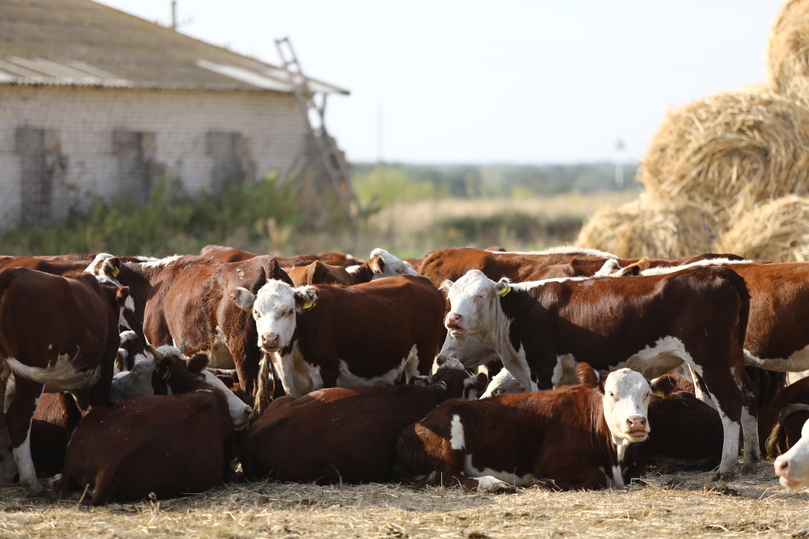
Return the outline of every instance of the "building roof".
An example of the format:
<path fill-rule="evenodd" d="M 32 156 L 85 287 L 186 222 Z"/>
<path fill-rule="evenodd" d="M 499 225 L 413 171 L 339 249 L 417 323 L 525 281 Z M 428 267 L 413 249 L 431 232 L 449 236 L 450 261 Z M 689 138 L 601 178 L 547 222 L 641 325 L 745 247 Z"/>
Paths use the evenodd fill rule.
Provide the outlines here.
<path fill-rule="evenodd" d="M 130 88 L 202 90 L 226 91 L 235 90 L 292 92 L 292 86 L 284 69 L 229 51 L 182 34 L 176 31 L 88 0 L 0 0 L 0 84 L 95 86 Z M 347 90 L 307 77 L 310 89 L 315 92 L 349 94 Z"/>

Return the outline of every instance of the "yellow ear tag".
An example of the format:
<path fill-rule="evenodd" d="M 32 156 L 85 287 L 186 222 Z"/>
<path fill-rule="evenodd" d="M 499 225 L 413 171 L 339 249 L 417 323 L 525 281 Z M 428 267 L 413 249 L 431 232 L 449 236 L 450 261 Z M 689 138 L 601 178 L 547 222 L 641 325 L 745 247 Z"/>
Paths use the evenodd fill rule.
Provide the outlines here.
<path fill-rule="evenodd" d="M 113 266 L 113 270 L 112 271 L 113 277 L 117 277 L 120 273 L 120 271 L 118 267 L 117 266 Z"/>
<path fill-rule="evenodd" d="M 426 386 L 426 384 L 424 381 L 420 380 L 415 380 L 413 383 L 413 385 L 420 386 Z"/>
<path fill-rule="evenodd" d="M 655 390 L 653 393 L 654 396 L 661 398 L 665 398 L 665 394 L 663 391 L 659 390 Z"/>
<path fill-rule="evenodd" d="M 311 309 L 315 306 L 315 302 L 311 301 L 312 300 L 307 300 L 302 307 L 304 311 L 305 310 L 309 310 Z"/>
<path fill-rule="evenodd" d="M 162 379 L 165 380 L 169 379 L 171 372 L 171 368 L 167 369 L 165 373 L 163 374 Z"/>
<path fill-rule="evenodd" d="M 497 294 L 498 296 L 505 297 L 511 290 L 511 288 L 507 286 L 507 287 L 504 288 L 498 291 Z"/>

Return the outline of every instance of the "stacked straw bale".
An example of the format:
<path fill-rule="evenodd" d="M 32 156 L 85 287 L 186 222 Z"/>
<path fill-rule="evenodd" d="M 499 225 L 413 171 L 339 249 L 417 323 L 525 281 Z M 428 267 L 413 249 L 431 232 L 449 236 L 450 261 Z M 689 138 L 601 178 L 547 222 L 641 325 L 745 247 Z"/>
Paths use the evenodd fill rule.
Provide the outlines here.
<path fill-rule="evenodd" d="M 734 253 L 762 260 L 805 260 L 809 251 L 809 235 L 806 230 L 809 205 L 798 196 L 809 196 L 809 0 L 789 0 L 783 7 L 771 32 L 767 53 L 769 84 L 750 86 L 698 100 L 669 113 L 641 163 L 637 179 L 645 186 L 645 193 L 636 201 L 617 209 L 605 209 L 594 215 L 583 228 L 576 242 L 577 246 L 601 249 L 626 257 L 675 257 L 710 251 Z"/>

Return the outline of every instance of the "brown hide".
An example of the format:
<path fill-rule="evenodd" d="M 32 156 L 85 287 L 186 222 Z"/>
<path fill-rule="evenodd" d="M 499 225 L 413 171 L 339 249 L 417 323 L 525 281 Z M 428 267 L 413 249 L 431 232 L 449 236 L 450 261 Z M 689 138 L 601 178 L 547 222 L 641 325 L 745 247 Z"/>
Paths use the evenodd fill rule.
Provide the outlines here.
<path fill-rule="evenodd" d="M 539 479 L 551 479 L 559 489 L 579 489 L 606 488 L 611 484 L 604 470 L 610 473 L 618 460 L 603 414 L 602 396 L 583 384 L 536 392 L 497 396 L 476 401 L 449 400 L 440 405 L 422 420 L 407 428 L 398 442 L 395 475 L 400 480 L 419 483 L 425 482 L 476 489 L 478 480 L 464 475 L 465 460 L 471 457 L 471 465 L 478 470 L 489 469 L 522 477 L 530 474 Z M 452 421 L 457 414 L 463 427 L 464 447 L 458 450 L 451 447 Z M 631 465 L 636 444 L 631 444 L 624 465 Z M 631 478 L 625 474 L 624 482 Z"/>
<path fill-rule="evenodd" d="M 449 248 L 433 251 L 424 258 L 420 266 L 419 274 L 429 278 L 435 286 L 439 286 L 445 279 L 456 280 L 472 269 L 479 269 L 491 279 L 496 280 L 506 277 L 515 282 L 524 281 L 539 268 L 558 263 L 569 262 L 574 259 L 586 255 L 581 252 L 542 254 L 512 253 L 494 252 L 471 248 Z"/>
<path fill-rule="evenodd" d="M 137 397 L 109 408 L 95 408 L 84 419 L 76 430 L 68 448 L 63 476 L 54 488 L 59 495 L 74 490 L 82 491 L 87 484 L 92 492 L 82 503 L 97 506 L 111 500 L 136 501 L 154 493 L 159 499 L 208 490 L 222 483 L 229 460 L 233 429 L 224 395 L 216 389 L 178 395 Z"/>
<path fill-rule="evenodd" d="M 340 359 L 347 362 L 351 373 L 358 377 L 369 379 L 383 375 L 401 364 L 415 344 L 418 356 L 418 372 L 428 375 L 437 352 L 442 330 L 441 321 L 444 310 L 444 296 L 425 278 L 408 275 L 401 275 L 352 286 L 317 286 L 317 301 L 314 307 L 299 314 L 293 342 L 297 342 L 305 361 L 320 368 L 324 388 L 337 386 Z M 281 351 L 281 356 L 288 356 L 293 352 L 291 343 Z"/>
<path fill-rule="evenodd" d="M 361 264 L 362 261 L 344 253 L 334 252 L 326 252 L 326 253 L 303 255 L 288 258 L 282 257 L 275 257 L 282 268 L 286 269 L 309 264 L 316 261 L 320 261 L 326 264 L 343 267 Z M 249 259 L 260 255 L 226 246 L 208 245 L 201 249 L 200 254 L 201 256 L 213 258 L 226 262 L 240 261 Z"/>
<path fill-rule="evenodd" d="M 421 418 L 446 399 L 463 397 L 465 382 L 472 374 L 464 370 L 453 370 L 442 374 L 436 383 L 429 386 L 405 385 L 365 388 L 331 388 L 312 392 L 298 399 L 286 397 L 274 401 L 261 417 L 249 428 L 241 456 L 246 478 L 258 480 L 268 478 L 284 481 L 331 483 L 387 482 L 392 479 L 396 441 L 405 428 Z M 485 386 L 485 374 L 482 379 L 475 379 L 480 392 Z"/>

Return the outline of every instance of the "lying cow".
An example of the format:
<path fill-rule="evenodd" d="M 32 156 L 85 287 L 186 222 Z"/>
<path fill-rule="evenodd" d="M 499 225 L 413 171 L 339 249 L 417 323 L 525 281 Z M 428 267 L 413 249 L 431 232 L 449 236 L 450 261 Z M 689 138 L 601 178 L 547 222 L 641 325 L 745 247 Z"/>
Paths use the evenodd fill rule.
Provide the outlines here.
<path fill-rule="evenodd" d="M 737 458 L 740 425 L 744 427 L 745 470 L 751 470 L 759 454 L 755 416 L 755 399 L 744 371 L 742 349 L 750 300 L 743 279 L 726 267 L 696 267 L 669 275 L 626 278 L 605 277 L 540 281 L 511 285 L 506 278 L 496 283 L 474 269 L 454 283 L 446 282 L 451 309 L 445 320 L 446 328 L 456 337 L 472 336 L 495 349 L 505 366 L 524 387 L 533 389 L 553 387 L 565 359 L 590 362 L 596 369 L 607 370 L 628 366 L 649 377 L 659 376 L 686 362 L 694 375 L 703 398 L 713 400 L 720 412 L 725 436 L 720 475 L 730 475 L 734 470 Z"/>
<path fill-rule="evenodd" d="M 640 374 L 626 369 L 617 370 L 601 380 L 596 372 L 583 362 L 576 368 L 582 384 L 542 391 L 501 396 L 470 402 L 455 400 L 445 402 L 420 421 L 405 430 L 397 446 L 396 476 L 404 481 L 420 483 L 458 484 L 467 489 L 495 490 L 508 485 L 525 486 L 538 479 L 551 479 L 561 490 L 622 487 L 640 472 L 634 466 L 636 443 L 646 439 L 650 430 L 647 418 L 647 408 L 652 395 L 649 385 Z"/>
<path fill-rule="evenodd" d="M 175 497 L 192 492 L 201 492 L 221 484 L 230 465 L 230 454 L 234 429 L 245 429 L 253 412 L 212 375 L 204 370 L 207 358 L 198 355 L 187 362 L 173 356 L 169 370 L 162 376 L 175 394 L 136 397 L 111 407 L 95 408 L 82 420 L 69 443 L 62 476 L 54 486 L 54 491 L 60 496 L 72 491 L 87 491 L 81 502 L 87 505 L 101 505 L 111 500 L 132 501 L 141 499 L 152 493 L 159 498 Z"/>
<path fill-rule="evenodd" d="M 809 486 L 809 420 L 803 424 L 801 439 L 785 453 L 776 458 L 774 465 L 775 472 L 778 477 L 781 485 L 790 489 L 796 489 Z"/>
<path fill-rule="evenodd" d="M 249 428 L 240 457 L 247 478 L 257 480 L 268 478 L 286 481 L 329 483 L 387 482 L 391 480 L 396 453 L 396 441 L 406 427 L 422 418 L 440 403 L 451 398 L 473 398 L 485 388 L 486 375 L 474 375 L 456 362 L 443 365 L 435 374 L 430 385 L 403 385 L 368 388 L 331 388 L 312 392 L 298 399 L 287 397 L 275 400 L 259 419 Z"/>
<path fill-rule="evenodd" d="M 133 308 L 128 289 L 100 284 L 94 276 L 84 273 L 63 277 L 24 268 L 12 268 L 0 271 L 0 402 L 5 402 L 6 381 L 13 372 L 15 380 L 15 392 L 4 413 L 0 410 L 0 433 L 7 428 L 21 482 L 31 494 L 40 494 L 44 489 L 38 480 L 31 456 L 30 441 L 31 422 L 39 399 L 43 392 L 69 391 L 75 393 L 83 407 L 103 404 L 107 401 L 119 339 L 118 326 L 122 310 L 131 313 Z M 7 480 L 10 467 L 3 462 L 9 455 L 0 455 L 0 478 Z"/>
<path fill-rule="evenodd" d="M 268 281 L 255 295 L 245 288 L 236 288 L 230 293 L 236 305 L 252 313 L 257 327 L 259 348 L 269 356 L 287 394 L 297 397 L 321 388 L 390 385 L 402 378 L 408 380 L 419 374 L 429 374 L 433 359 L 438 349 L 444 305 L 443 295 L 424 277 L 402 275 L 349 287 L 321 285 L 295 288 L 279 281 Z"/>

